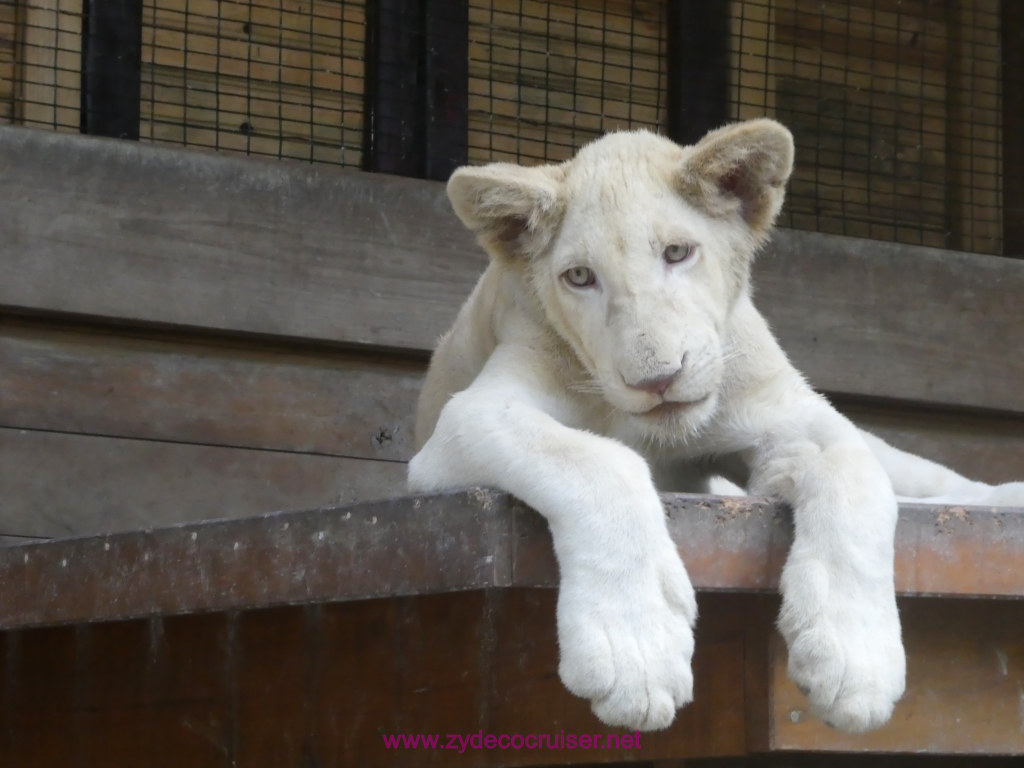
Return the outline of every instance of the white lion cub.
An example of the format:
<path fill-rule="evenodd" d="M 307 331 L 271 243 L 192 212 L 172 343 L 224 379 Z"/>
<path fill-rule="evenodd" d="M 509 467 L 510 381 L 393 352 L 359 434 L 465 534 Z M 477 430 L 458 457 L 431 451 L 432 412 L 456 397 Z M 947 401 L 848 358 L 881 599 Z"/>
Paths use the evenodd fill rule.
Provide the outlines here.
<path fill-rule="evenodd" d="M 934 495 L 963 491 L 980 500 L 1009 491 L 982 486 L 864 435 L 809 387 L 787 359 L 751 301 L 750 264 L 780 210 L 793 159 L 793 138 L 781 124 L 762 119 L 718 129 L 688 148 L 647 132 L 609 134 L 562 164 L 528 168 L 502 163 L 456 170 L 447 187 L 454 210 L 491 256 L 490 264 L 434 355 L 419 406 L 416 431 L 422 447 L 409 466 L 409 487 L 418 493 L 480 484 L 506 490 L 538 510 L 548 520 L 562 576 L 557 611 L 561 679 L 570 691 L 591 701 L 596 715 L 607 724 L 644 729 L 663 729 L 692 697 L 691 659 L 696 608 L 693 588 L 668 533 L 654 479 L 666 490 L 705 490 L 707 474 L 724 475 L 753 493 L 781 498 L 795 509 L 795 539 L 782 576 L 779 627 L 789 648 L 789 673 L 820 717 L 845 730 L 858 731 L 884 724 L 904 689 L 905 660 L 894 593 L 893 542 L 898 503 L 883 462 L 916 494 L 924 482 Z M 1009 495 L 1024 498 L 1024 486 L 1015 483 Z"/>

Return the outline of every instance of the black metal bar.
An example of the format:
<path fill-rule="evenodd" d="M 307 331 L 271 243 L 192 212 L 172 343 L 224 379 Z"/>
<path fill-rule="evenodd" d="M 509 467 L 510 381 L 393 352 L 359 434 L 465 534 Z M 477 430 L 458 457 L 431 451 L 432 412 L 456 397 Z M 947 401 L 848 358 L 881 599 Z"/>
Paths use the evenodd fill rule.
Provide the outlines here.
<path fill-rule="evenodd" d="M 1002 111 L 1003 255 L 1024 257 L 1024 5 L 1017 0 L 1005 0 L 1001 3 L 1002 65 Z"/>
<path fill-rule="evenodd" d="M 402 0 L 369 0 L 367 10 L 367 45 L 366 128 L 364 166 L 365 170 L 415 177 L 422 176 L 425 166 L 422 151 L 425 126 L 421 83 L 422 73 L 423 1 Z"/>
<path fill-rule="evenodd" d="M 668 4 L 667 76 L 668 80 L 667 107 L 667 131 L 670 138 L 681 144 L 689 144 L 698 140 L 709 130 L 725 123 L 729 119 L 730 3 L 726 0 L 671 0 Z"/>
<path fill-rule="evenodd" d="M 423 178 L 444 179 L 466 159 L 468 56 L 468 3 L 464 0 L 420 0 L 413 2 L 398 0 L 371 0 L 368 9 L 366 128 L 364 166 L 366 170 Z"/>
<path fill-rule="evenodd" d="M 468 24 L 468 0 L 426 0 L 426 11 L 424 15 L 424 103 L 426 109 L 424 159 L 424 176 L 429 179 L 446 180 L 459 165 L 465 164 L 467 157 Z"/>
<path fill-rule="evenodd" d="M 83 16 L 82 72 L 80 129 L 83 133 L 131 139 L 139 139 L 140 115 L 142 0 L 86 0 Z"/>

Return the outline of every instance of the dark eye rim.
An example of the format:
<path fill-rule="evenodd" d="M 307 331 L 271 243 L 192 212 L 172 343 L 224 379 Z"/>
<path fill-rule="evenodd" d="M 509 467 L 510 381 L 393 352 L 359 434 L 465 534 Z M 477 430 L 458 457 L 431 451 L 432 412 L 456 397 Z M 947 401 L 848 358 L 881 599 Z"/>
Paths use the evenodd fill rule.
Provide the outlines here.
<path fill-rule="evenodd" d="M 696 245 L 689 243 L 672 243 L 664 247 L 662 258 L 667 264 L 677 264 L 685 262 L 692 258 L 696 250 Z"/>
<path fill-rule="evenodd" d="M 582 266 L 576 266 L 565 270 L 561 275 L 562 280 L 570 286 L 574 288 L 586 288 L 593 287 L 597 282 L 596 275 L 593 270 L 588 267 Z M 570 276 L 572 272 L 581 271 L 586 273 L 587 277 L 586 282 L 576 282 Z"/>

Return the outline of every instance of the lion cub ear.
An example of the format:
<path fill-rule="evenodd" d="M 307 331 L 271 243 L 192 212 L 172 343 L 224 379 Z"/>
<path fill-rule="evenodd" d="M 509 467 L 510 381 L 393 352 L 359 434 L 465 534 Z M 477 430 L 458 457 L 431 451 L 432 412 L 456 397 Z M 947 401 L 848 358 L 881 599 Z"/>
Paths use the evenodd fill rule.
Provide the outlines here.
<path fill-rule="evenodd" d="M 783 203 L 786 183 L 792 171 L 794 150 L 792 134 L 782 125 L 770 119 L 758 119 L 722 127 L 709 133 L 690 149 L 679 176 L 680 191 L 686 199 L 712 216 L 719 217 L 739 212 L 759 241 L 766 237 Z"/>
<path fill-rule="evenodd" d="M 565 173 L 560 166 L 525 167 L 507 163 L 494 163 L 478 167 L 467 166 L 455 170 L 448 183 L 447 192 L 455 212 L 468 229 L 476 233 L 481 243 L 489 252 L 507 256 L 527 256 L 535 254 L 545 247 L 559 224 L 564 208 L 562 185 Z"/>

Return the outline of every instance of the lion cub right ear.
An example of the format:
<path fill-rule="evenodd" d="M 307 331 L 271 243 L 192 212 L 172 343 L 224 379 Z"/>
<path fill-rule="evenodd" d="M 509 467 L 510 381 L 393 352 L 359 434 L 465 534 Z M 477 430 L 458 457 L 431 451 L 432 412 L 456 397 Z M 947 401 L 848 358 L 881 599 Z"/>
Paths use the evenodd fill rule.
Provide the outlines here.
<path fill-rule="evenodd" d="M 447 193 L 455 212 L 468 229 L 476 233 L 480 242 L 490 254 L 510 257 L 535 255 L 546 246 L 558 225 L 564 210 L 562 187 L 565 172 L 558 166 L 525 167 L 507 163 L 495 163 L 478 167 L 467 166 L 457 169 L 448 182 Z"/>

